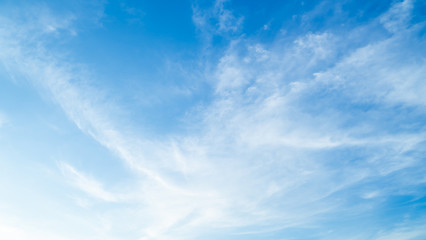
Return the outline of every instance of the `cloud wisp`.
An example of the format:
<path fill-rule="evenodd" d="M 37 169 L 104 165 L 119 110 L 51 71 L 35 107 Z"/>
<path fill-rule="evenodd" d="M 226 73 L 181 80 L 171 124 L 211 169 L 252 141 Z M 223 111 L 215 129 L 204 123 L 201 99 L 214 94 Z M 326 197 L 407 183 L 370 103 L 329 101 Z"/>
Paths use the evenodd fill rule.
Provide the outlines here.
<path fill-rule="evenodd" d="M 47 48 L 46 42 L 61 29 L 72 30 L 72 21 L 56 21 L 57 17 L 47 14 L 42 19 L 49 19 L 49 27 L 41 21 L 27 29 L 10 19 L 0 18 L 0 60 L 11 71 L 23 75 L 42 93 L 51 97 L 80 130 L 114 153 L 131 169 L 135 182 L 134 186 L 123 193 L 108 191 L 112 187 L 82 173 L 68 163 L 59 163 L 59 169 L 69 183 L 91 197 L 111 204 L 124 205 L 135 210 L 132 219 L 136 221 L 140 239 L 195 239 L 219 232 L 225 236 L 260 236 L 295 228 L 321 229 L 312 233 L 313 238 L 324 239 L 321 228 L 329 221 L 338 222 L 339 216 L 355 216 L 362 219 L 376 208 L 386 212 L 384 203 L 395 196 L 409 196 L 413 199 L 425 198 L 422 192 L 426 183 L 424 161 L 426 134 L 424 127 L 425 116 L 426 66 L 424 55 L 425 41 L 418 41 L 417 37 L 425 23 L 410 24 L 410 18 L 413 4 L 410 0 L 394 4 L 388 11 L 369 23 L 341 34 L 331 31 L 304 34 L 285 44 L 282 36 L 267 44 L 256 39 L 237 34 L 243 21 L 225 8 L 225 1 L 217 1 L 211 10 L 202 11 L 194 7 L 193 21 L 200 30 L 211 36 L 230 32 L 239 36 L 230 38 L 230 45 L 217 62 L 212 60 L 213 69 L 206 70 L 211 77 L 212 101 L 195 110 L 188 108 L 188 123 L 196 125 L 195 130 L 185 134 L 170 136 L 163 141 L 154 140 L 142 135 L 132 134 L 117 123 L 112 110 L 118 107 L 106 99 L 105 94 L 88 84 L 87 75 L 76 67 L 76 63 L 65 61 Z M 380 40 L 360 42 L 350 39 L 380 28 L 384 33 Z M 406 228 L 384 234 L 367 229 L 366 235 L 376 234 L 376 239 L 397 238 Z M 113 225 L 120 225 L 113 217 L 127 214 L 107 211 Z M 408 236 L 424 236 L 424 232 L 415 227 Z M 338 233 L 326 239 L 338 239 L 343 236 L 336 225 L 332 230 Z"/>

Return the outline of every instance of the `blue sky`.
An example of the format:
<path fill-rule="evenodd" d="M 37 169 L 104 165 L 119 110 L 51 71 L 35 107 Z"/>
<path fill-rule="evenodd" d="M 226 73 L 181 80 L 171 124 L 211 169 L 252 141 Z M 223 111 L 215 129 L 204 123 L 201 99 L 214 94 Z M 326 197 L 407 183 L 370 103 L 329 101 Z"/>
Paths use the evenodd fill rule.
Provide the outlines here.
<path fill-rule="evenodd" d="M 197 1 L 16 1 L 0 0 L 0 239 L 97 239 L 108 240 L 251 239 L 255 240 L 330 239 L 418 240 L 426 237 L 426 2 L 418 0 L 392 1 L 248 1 L 237 0 Z"/>

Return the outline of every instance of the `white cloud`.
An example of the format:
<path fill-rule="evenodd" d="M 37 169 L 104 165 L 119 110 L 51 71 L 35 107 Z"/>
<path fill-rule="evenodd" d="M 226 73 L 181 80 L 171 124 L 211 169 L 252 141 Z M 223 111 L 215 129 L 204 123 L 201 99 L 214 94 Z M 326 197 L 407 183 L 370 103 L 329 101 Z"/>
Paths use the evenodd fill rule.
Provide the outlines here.
<path fill-rule="evenodd" d="M 234 15 L 230 10 L 226 9 L 225 9 L 224 5 L 226 1 L 224 0 L 217 0 L 213 10 L 218 20 L 217 27 L 218 25 L 218 31 L 223 32 L 235 32 L 239 30 L 241 23 L 242 25 L 243 18 L 241 17 L 238 18 L 234 16 Z"/>
<path fill-rule="evenodd" d="M 387 12 L 380 17 L 380 21 L 387 30 L 392 33 L 397 33 L 406 29 L 409 23 L 409 21 L 411 17 L 411 12 L 413 8 L 413 1 L 409 0 L 405 0 L 394 4 Z"/>
<path fill-rule="evenodd" d="M 412 154 L 425 139 L 424 132 L 390 132 L 379 128 L 386 116 L 355 109 L 357 103 L 372 102 L 385 107 L 400 103 L 423 107 L 425 62 L 419 61 L 415 64 L 396 62 L 405 54 L 396 50 L 409 44 L 397 33 L 380 42 L 353 49 L 346 49 L 334 44 L 344 38 L 331 33 L 310 33 L 283 47 L 278 43 L 266 46 L 243 40 L 234 41 L 211 74 L 216 81 L 213 86 L 215 93 L 213 102 L 195 114 L 200 131 L 190 136 L 179 136 L 160 142 L 129 134 L 115 123 L 109 108 L 113 107 L 101 93 L 79 81 L 85 75 L 74 68 L 73 63 L 63 62 L 43 48 L 43 41 L 35 40 L 41 46 L 34 50 L 27 32 L 17 32 L 17 25 L 8 26 L 3 20 L 0 27 L 1 61 L 27 77 L 36 85 L 49 94 L 80 129 L 120 157 L 137 175 L 138 183 L 126 195 L 126 199 L 139 203 L 131 212 L 143 239 L 191 239 L 202 233 L 225 228 L 235 228 L 234 233 L 244 232 L 239 228 L 261 225 L 259 232 L 298 226 L 310 226 L 321 216 L 338 212 L 340 206 L 332 196 L 367 179 L 378 179 L 411 166 L 420 166 Z M 78 171 L 68 164 L 63 163 L 59 166 L 69 182 L 90 196 L 109 202 L 119 202 L 125 197 L 109 191 L 110 187 Z M 242 20 L 233 16 L 230 10 L 225 10 L 223 1 L 217 1 L 214 9 L 206 14 L 194 8 L 194 21 L 202 28 L 210 28 L 209 18 L 215 18 L 214 32 L 237 32 Z M 120 225 L 117 215 L 123 217 L 126 213 L 109 212 L 107 224 Z M 390 23 L 386 17 L 380 17 L 387 29 L 395 29 L 396 23 Z M 378 195 L 374 192 L 367 192 L 360 197 L 373 200 Z M 354 107 L 354 114 L 343 107 L 339 103 Z M 88 206 L 84 199 L 76 198 L 79 205 Z M 355 152 L 342 156 L 337 154 L 344 150 Z M 346 55 L 338 57 L 338 51 L 348 51 Z M 397 189 L 405 184 L 401 181 L 392 188 Z M 404 33 L 415 31 L 404 27 Z"/>
<path fill-rule="evenodd" d="M 357 49 L 354 53 L 345 58 L 333 68 L 317 74 L 317 81 L 327 84 L 331 87 L 338 89 L 349 96 L 353 101 L 362 102 L 369 102 L 367 101 L 380 102 L 385 101 L 392 104 L 402 103 L 412 105 L 424 105 L 425 101 L 423 93 L 426 89 L 426 85 L 423 80 L 426 73 L 425 68 L 426 62 L 417 55 L 414 49 L 423 47 L 424 44 L 406 41 L 405 38 L 414 33 L 408 29 L 386 40 Z M 414 62 L 401 62 L 400 59 L 411 58 Z M 403 49 L 411 44 L 413 48 Z M 375 82 L 370 80 L 375 78 Z"/>
<path fill-rule="evenodd" d="M 403 224 L 406 226 L 399 226 L 394 229 L 386 231 L 380 232 L 376 238 L 373 239 L 380 240 L 410 240 L 421 239 L 425 237 L 426 235 L 426 227 L 424 224 L 420 224 L 417 222 L 408 222 Z"/>
<path fill-rule="evenodd" d="M 206 132 L 198 138 L 206 159 L 215 163 L 211 172 L 219 171 L 224 181 L 218 183 L 222 192 L 233 192 L 226 199 L 238 204 L 234 208 L 237 216 L 255 220 L 255 215 L 244 215 L 244 209 L 250 209 L 251 213 L 262 212 L 269 217 L 279 215 L 271 222 L 286 225 L 284 215 L 294 220 L 301 219 L 301 225 L 321 214 L 332 214 L 337 211 L 327 199 L 334 194 L 349 188 L 371 178 L 379 179 L 388 175 L 420 164 L 419 159 L 409 153 L 418 151 L 425 138 L 425 132 L 394 132 L 384 128 L 381 121 L 386 121 L 391 108 L 398 105 L 422 107 L 425 101 L 423 97 L 426 65 L 419 53 L 418 61 L 401 62 L 400 60 L 417 58 L 413 53 L 423 44 L 408 41 L 410 34 L 416 34 L 417 29 L 406 26 L 388 38 L 360 47 L 352 47 L 348 44 L 335 44 L 351 40 L 331 33 L 309 33 L 297 39 L 289 48 L 278 45 L 264 46 L 240 39 L 231 43 L 229 49 L 219 61 L 216 69 L 211 73 L 215 78 L 216 100 L 202 112 Z M 332 154 L 343 149 L 359 149 L 369 153 L 351 167 L 340 166 L 340 163 L 360 157 L 356 154 L 338 158 Z M 358 109 L 360 104 L 373 104 L 379 108 L 376 112 Z M 281 196 L 279 208 L 270 208 L 274 196 Z M 394 186 L 393 191 L 403 187 L 405 179 L 400 179 L 400 186 Z M 387 23 L 384 17 L 380 17 L 382 25 Z M 324 154 L 324 159 L 315 154 L 320 152 Z M 310 210 L 310 214 L 302 211 L 304 207 Z M 363 197 L 374 198 L 369 192 Z"/>
<path fill-rule="evenodd" d="M 117 195 L 105 190 L 101 183 L 91 177 L 87 176 L 80 172 L 68 164 L 64 163 L 60 163 L 59 166 L 62 172 L 71 184 L 93 197 L 109 202 L 114 202 L 118 201 L 120 197 Z M 85 205 L 79 198 L 78 203 Z"/>
<path fill-rule="evenodd" d="M 225 0 L 216 0 L 211 7 L 206 9 L 202 9 L 196 5 L 193 6 L 193 14 L 192 19 L 195 25 L 200 31 L 202 33 L 203 37 L 210 41 L 213 35 L 220 35 L 225 36 L 234 34 L 240 32 L 244 19 L 242 16 L 237 17 L 232 11 L 225 6 L 227 1 Z"/>

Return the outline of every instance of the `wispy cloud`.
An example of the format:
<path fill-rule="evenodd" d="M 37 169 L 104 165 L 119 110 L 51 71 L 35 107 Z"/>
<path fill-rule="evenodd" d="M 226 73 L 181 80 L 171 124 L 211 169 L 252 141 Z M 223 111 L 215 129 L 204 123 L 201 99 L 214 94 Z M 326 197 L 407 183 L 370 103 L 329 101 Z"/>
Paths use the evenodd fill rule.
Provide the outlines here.
<path fill-rule="evenodd" d="M 230 9 L 226 7 L 228 0 L 218 0 L 213 3 L 213 5 L 207 8 L 202 8 L 196 4 L 193 5 L 193 14 L 192 19 L 195 25 L 201 33 L 202 37 L 203 37 L 209 42 L 214 35 L 218 35 L 225 36 L 232 35 L 240 31 L 243 23 L 244 18 L 241 16 L 236 16 Z"/>
<path fill-rule="evenodd" d="M 410 223 L 404 223 L 391 230 L 383 231 L 377 234 L 376 240 L 401 240 L 420 239 L 426 235 L 425 225 L 421 222 L 415 222 L 414 225 L 411 221 Z"/>
<path fill-rule="evenodd" d="M 390 10 L 371 23 L 344 34 L 351 37 L 362 31 L 372 31 L 381 26 L 389 32 L 383 39 L 351 44 L 351 39 L 335 32 L 306 33 L 283 45 L 281 37 L 268 44 L 239 35 L 232 40 L 228 49 L 211 70 L 206 70 L 212 78 L 213 99 L 210 103 L 190 112 L 188 122 L 198 127 L 189 135 L 170 136 L 164 141 L 152 140 L 143 135 L 131 134 L 114 119 L 112 110 L 118 107 L 106 99 L 108 94 L 90 86 L 88 78 L 73 62 L 64 61 L 46 48 L 44 41 L 53 31 L 45 31 L 36 39 L 31 37 L 31 31 L 8 19 L 0 20 L 0 60 L 10 68 L 28 78 L 43 94 L 47 93 L 82 131 L 117 155 L 135 173 L 135 187 L 120 195 L 107 190 L 112 188 L 66 163 L 58 164 L 64 176 L 73 185 L 90 196 L 107 202 L 123 204 L 123 194 L 132 202 L 135 220 L 142 239 L 189 239 L 223 229 L 232 234 L 247 234 L 278 231 L 292 227 L 311 227 L 320 225 L 325 217 L 331 218 L 350 210 L 365 214 L 365 206 L 399 194 L 408 186 L 406 194 L 416 195 L 425 180 L 417 178 L 425 169 L 419 156 L 424 155 L 425 129 L 418 119 L 424 117 L 424 99 L 426 68 L 423 56 L 416 51 L 424 47 L 424 43 L 412 40 L 422 26 L 409 24 L 411 1 L 394 4 Z M 243 17 L 237 17 L 225 7 L 225 1 L 217 1 L 211 9 L 203 11 L 194 6 L 193 20 L 200 30 L 212 34 L 238 33 Z M 73 29 L 69 22 L 63 23 L 50 14 L 47 18 L 54 29 Z M 111 213 L 111 223 L 121 225 L 113 217 L 123 213 Z M 47 25 L 42 21 L 32 29 L 44 29 Z M 349 189 L 357 189 L 353 194 L 343 195 Z M 381 187 L 388 181 L 392 181 L 392 186 Z M 374 183 L 372 188 L 365 182 Z"/>
<path fill-rule="evenodd" d="M 421 160 L 416 157 L 423 154 L 422 147 L 426 136 L 417 114 L 423 115 L 423 96 L 425 62 L 416 49 L 424 49 L 424 43 L 413 40 L 421 26 L 408 24 L 412 2 L 406 1 L 395 5 L 379 19 L 380 24 L 392 34 L 381 40 L 351 45 L 350 39 L 332 32 L 309 33 L 296 39 L 292 44 L 280 45 L 282 39 L 277 39 L 277 44 L 266 45 L 257 43 L 251 39 L 238 39 L 233 42 L 212 73 L 216 80 L 214 87 L 216 91 L 215 101 L 202 112 L 205 130 L 199 142 L 209 159 L 215 162 L 214 166 L 226 182 L 217 183 L 222 192 L 233 192 L 227 198 L 236 203 L 233 208 L 239 217 L 244 216 L 248 219 L 260 219 L 264 222 L 273 219 L 271 225 L 286 226 L 285 216 L 302 226 L 314 222 L 315 216 L 332 215 L 339 210 L 333 202 L 332 196 L 372 179 L 378 184 L 391 174 L 415 166 L 421 168 Z M 402 177 L 392 189 L 392 195 L 404 188 L 406 177 Z M 374 32 L 378 22 L 373 23 L 347 33 L 351 37 L 365 27 Z M 404 115 L 405 107 L 418 113 L 413 115 Z M 267 214 L 268 220 L 255 215 L 259 211 Z M 410 124 L 413 128 L 400 128 L 402 123 Z M 244 213 L 248 208 L 252 214 L 249 218 Z M 351 154 L 339 155 L 348 150 Z M 423 181 L 417 181 L 419 188 Z M 406 62 L 400 59 L 412 59 Z M 301 209 L 310 209 L 308 213 Z M 394 111 L 399 108 L 400 114 Z"/>
<path fill-rule="evenodd" d="M 91 177 L 87 176 L 82 173 L 78 171 L 73 167 L 68 164 L 64 163 L 60 163 L 59 166 L 62 172 L 71 184 L 93 197 L 109 202 L 115 202 L 119 200 L 119 196 L 108 191 L 104 189 L 104 188 L 100 182 L 96 180 Z"/>

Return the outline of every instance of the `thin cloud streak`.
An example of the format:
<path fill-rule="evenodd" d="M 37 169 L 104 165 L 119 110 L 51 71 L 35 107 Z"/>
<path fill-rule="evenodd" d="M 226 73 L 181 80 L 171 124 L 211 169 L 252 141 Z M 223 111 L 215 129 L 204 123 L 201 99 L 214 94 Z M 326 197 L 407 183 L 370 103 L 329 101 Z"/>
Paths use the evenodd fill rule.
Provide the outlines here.
<path fill-rule="evenodd" d="M 119 197 L 117 195 L 110 192 L 106 191 L 100 182 L 90 177 L 86 176 L 82 173 L 78 171 L 73 167 L 68 164 L 64 163 L 60 163 L 59 166 L 64 176 L 69 179 L 71 183 L 84 192 L 85 192 L 91 196 L 109 202 L 114 202 L 119 201 Z"/>

